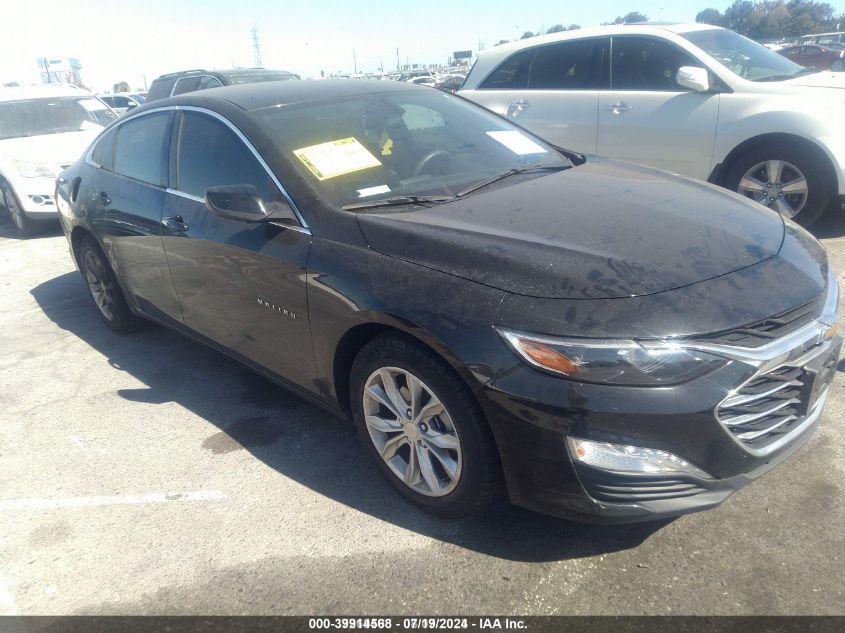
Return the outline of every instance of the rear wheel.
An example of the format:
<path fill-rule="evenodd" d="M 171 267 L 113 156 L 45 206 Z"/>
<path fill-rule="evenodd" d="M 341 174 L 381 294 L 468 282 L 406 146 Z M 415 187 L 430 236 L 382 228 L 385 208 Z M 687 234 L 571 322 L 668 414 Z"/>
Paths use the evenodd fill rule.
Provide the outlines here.
<path fill-rule="evenodd" d="M 79 248 L 78 259 L 81 272 L 95 305 L 102 320 L 110 329 L 120 333 L 128 333 L 138 328 L 142 322 L 131 310 L 125 299 L 114 272 L 99 246 L 91 237 L 86 237 Z"/>
<path fill-rule="evenodd" d="M 782 145 L 768 144 L 753 148 L 738 158 L 730 168 L 725 183 L 728 188 L 777 211 L 782 215 L 807 227 L 821 217 L 830 206 L 835 197 L 835 178 L 831 175 L 827 161 L 816 151 L 801 145 L 786 147 Z"/>
<path fill-rule="evenodd" d="M 353 414 L 360 437 L 388 480 L 403 496 L 422 508 L 442 516 L 459 517 L 481 512 L 498 496 L 501 479 L 497 450 L 485 418 L 472 393 L 448 365 L 427 348 L 402 335 L 384 335 L 365 345 L 354 362 L 350 384 L 350 392 Z"/>
<path fill-rule="evenodd" d="M 0 201 L 8 212 L 17 231 L 20 236 L 25 237 L 33 235 L 42 230 L 43 224 L 28 217 L 18 201 L 17 197 L 6 182 L 0 182 Z"/>

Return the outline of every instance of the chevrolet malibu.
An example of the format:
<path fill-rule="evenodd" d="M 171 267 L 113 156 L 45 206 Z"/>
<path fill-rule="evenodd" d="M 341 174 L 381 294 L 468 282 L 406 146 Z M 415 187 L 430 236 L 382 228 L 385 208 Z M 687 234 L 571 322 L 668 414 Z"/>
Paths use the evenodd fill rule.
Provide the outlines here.
<path fill-rule="evenodd" d="M 580 155 L 551 145 L 510 122 L 458 97 L 407 83 L 336 80 L 224 87 L 164 100 L 138 108 L 102 132 L 81 159 L 60 175 L 56 196 L 70 250 L 105 325 L 127 333 L 143 319 L 165 325 L 219 350 L 289 389 L 355 422 L 365 448 L 401 496 L 444 517 L 478 513 L 503 495 L 529 509 L 585 521 L 642 521 L 711 508 L 797 451 L 818 426 L 842 343 L 834 328 L 839 286 L 822 247 L 804 230 L 774 211 L 724 190 L 648 168 Z"/>

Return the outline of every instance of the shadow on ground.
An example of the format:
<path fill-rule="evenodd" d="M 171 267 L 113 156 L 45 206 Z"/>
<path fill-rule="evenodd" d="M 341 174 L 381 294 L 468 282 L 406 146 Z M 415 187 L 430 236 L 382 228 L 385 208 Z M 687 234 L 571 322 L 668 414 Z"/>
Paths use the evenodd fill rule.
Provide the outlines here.
<path fill-rule="evenodd" d="M 216 431 L 200 442 L 198 448 L 218 455 L 244 449 L 283 475 L 348 506 L 415 532 L 500 558 L 523 561 L 548 561 L 589 556 L 637 547 L 666 522 L 613 527 L 583 525 L 537 514 L 505 504 L 484 516 L 460 521 L 442 520 L 422 512 L 400 498 L 383 479 L 360 446 L 352 424 L 330 414 L 266 380 L 219 353 L 160 327 L 150 326 L 130 336 L 116 335 L 102 325 L 79 274 L 75 272 L 56 277 L 30 290 L 45 314 L 61 328 L 74 334 L 106 357 L 114 368 L 127 372 L 144 384 L 144 388 L 119 390 L 119 395 L 127 401 L 149 403 L 175 402 L 216 426 Z"/>

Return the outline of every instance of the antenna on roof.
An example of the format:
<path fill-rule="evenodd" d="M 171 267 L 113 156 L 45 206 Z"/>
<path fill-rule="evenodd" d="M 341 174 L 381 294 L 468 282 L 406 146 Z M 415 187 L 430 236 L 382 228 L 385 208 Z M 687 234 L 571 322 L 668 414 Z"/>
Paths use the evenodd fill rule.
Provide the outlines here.
<path fill-rule="evenodd" d="M 257 26 L 253 26 L 251 30 L 254 52 L 254 63 L 256 68 L 263 68 L 263 62 L 262 62 L 260 45 Z"/>

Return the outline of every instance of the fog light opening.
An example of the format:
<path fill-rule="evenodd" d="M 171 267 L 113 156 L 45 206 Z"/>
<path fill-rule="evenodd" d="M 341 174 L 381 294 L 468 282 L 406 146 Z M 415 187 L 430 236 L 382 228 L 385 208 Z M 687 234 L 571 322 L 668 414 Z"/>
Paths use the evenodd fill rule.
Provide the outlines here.
<path fill-rule="evenodd" d="M 573 461 L 611 472 L 630 474 L 659 474 L 684 473 L 703 479 L 714 479 L 711 475 L 679 456 L 662 450 L 603 442 L 598 442 L 571 437 L 567 437 L 567 444 Z"/>

